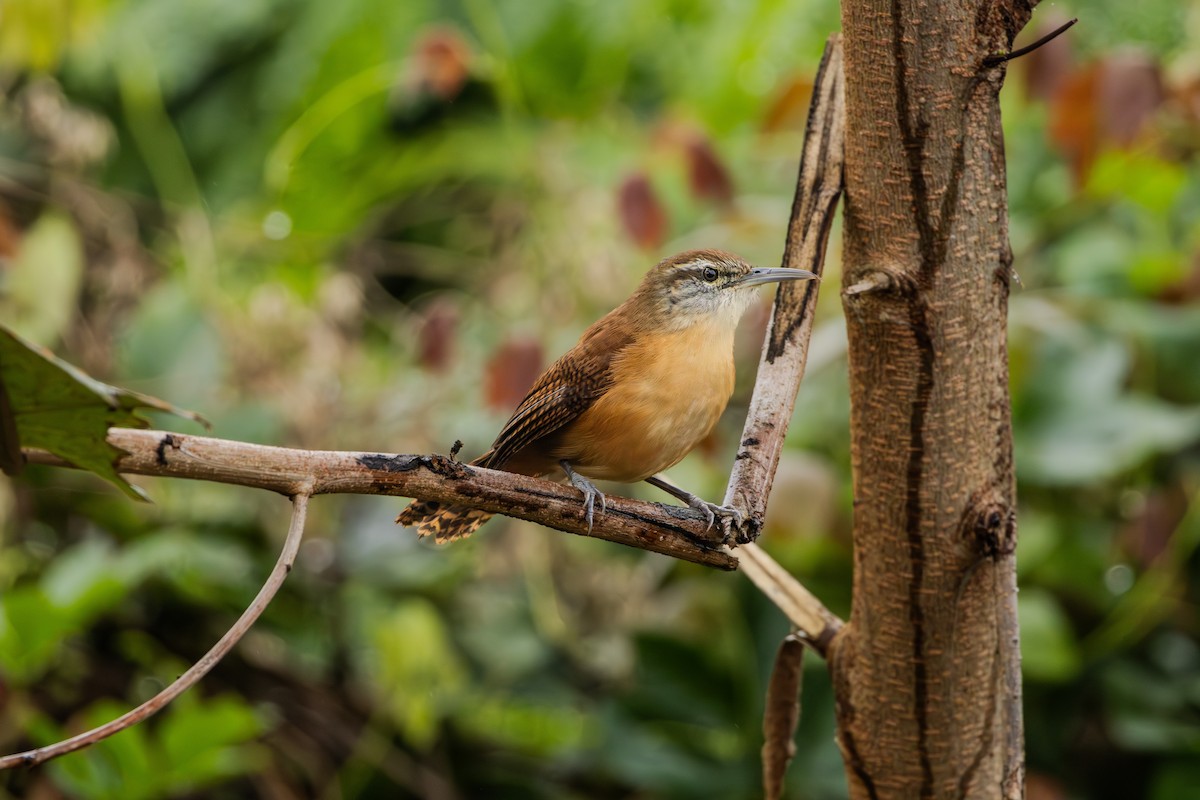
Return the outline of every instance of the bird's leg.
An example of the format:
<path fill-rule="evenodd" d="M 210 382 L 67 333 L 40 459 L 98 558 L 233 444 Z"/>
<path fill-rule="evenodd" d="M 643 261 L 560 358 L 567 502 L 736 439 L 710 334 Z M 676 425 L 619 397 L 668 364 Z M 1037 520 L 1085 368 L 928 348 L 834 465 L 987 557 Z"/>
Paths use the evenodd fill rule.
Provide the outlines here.
<path fill-rule="evenodd" d="M 659 488 L 693 508 L 698 510 L 706 516 L 708 524 L 707 529 L 711 529 L 718 516 L 724 520 L 728 520 L 736 527 L 740 527 L 744 520 L 743 513 L 734 507 L 720 505 L 706 501 L 691 493 L 672 484 L 659 476 L 647 477 L 646 482 Z"/>
<path fill-rule="evenodd" d="M 588 528 L 588 533 L 591 533 L 595 500 L 599 500 L 602 514 L 606 511 L 606 496 L 596 488 L 588 479 L 574 471 L 567 459 L 561 459 L 559 463 L 571 484 L 584 494 L 584 507 Z"/>

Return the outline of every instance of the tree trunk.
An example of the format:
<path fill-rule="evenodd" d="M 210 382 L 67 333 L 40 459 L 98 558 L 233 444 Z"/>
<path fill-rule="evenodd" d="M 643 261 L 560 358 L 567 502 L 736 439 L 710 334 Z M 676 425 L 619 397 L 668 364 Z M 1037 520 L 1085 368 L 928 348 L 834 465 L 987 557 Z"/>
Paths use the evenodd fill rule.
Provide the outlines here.
<path fill-rule="evenodd" d="M 830 662 L 837 693 L 838 734 L 853 798 L 1023 797 L 1023 744 L 1014 562 L 1016 531 L 1005 322 L 1012 262 L 1008 243 L 1004 149 L 998 102 L 1005 67 L 987 65 L 986 57 L 1007 52 L 1034 5 L 1016 0 L 842 1 L 846 82 L 844 298 L 849 337 L 854 485 L 854 597 L 850 622 L 834 642 Z"/>

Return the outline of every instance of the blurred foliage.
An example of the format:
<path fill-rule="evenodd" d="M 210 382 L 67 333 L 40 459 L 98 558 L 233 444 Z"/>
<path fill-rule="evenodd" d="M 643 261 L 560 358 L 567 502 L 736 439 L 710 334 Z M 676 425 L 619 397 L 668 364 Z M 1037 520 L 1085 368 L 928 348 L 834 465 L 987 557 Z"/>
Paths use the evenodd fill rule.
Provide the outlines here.
<path fill-rule="evenodd" d="M 839 25 L 836 3 L 724 0 L 345 0 L 7 0 L 0 24 L 0 320 L 95 375 L 205 412 L 221 436 L 280 444 L 409 452 L 484 449 L 526 384 L 593 319 L 622 299 L 656 257 L 690 246 L 722 246 L 763 264 L 779 259 L 812 75 L 825 36 Z M 156 720 L 43 768 L 0 776 L 8 797 L 756 797 L 765 676 L 787 623 L 742 579 L 500 519 L 466 543 L 439 550 L 392 527 L 399 503 L 381 498 L 323 498 L 311 509 L 310 536 L 282 593 L 236 652 Z M 1200 555 L 1200 14 L 1193 3 L 1078 3 L 1083 23 L 1048 47 L 1011 65 L 1004 100 L 1015 267 L 1024 285 L 1011 298 L 1012 391 L 1021 503 L 1021 597 L 1031 798 L 1181 798 L 1200 781 L 1200 648 L 1196 610 Z M 33 467 L 0 489 L 0 749 L 11 751 L 59 739 L 142 701 L 205 652 L 252 597 L 274 560 L 286 521 L 285 501 L 244 489 L 142 480 L 155 505 L 137 505 L 87 475 Z M 850 501 L 844 339 L 837 292 L 824 292 L 806 381 L 773 498 L 766 547 L 840 612 L 849 608 Z M 807 664 L 803 716 L 787 796 L 834 799 L 846 793 L 824 666 Z M 674 472 L 676 480 L 716 498 L 736 443 L 764 316 L 760 308 L 744 324 L 737 396 L 718 433 Z M 1039 9 L 1031 36 L 1052 27 L 1073 3 Z"/>

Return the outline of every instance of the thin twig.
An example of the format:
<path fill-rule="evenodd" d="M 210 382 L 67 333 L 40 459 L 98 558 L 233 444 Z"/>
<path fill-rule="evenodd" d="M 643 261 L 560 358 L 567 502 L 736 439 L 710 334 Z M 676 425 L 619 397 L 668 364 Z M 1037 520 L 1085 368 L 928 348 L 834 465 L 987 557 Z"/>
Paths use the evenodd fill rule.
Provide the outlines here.
<path fill-rule="evenodd" d="M 147 719 L 200 680 L 239 642 L 272 600 L 292 567 L 303 535 L 310 492 L 300 491 L 293 496 L 293 511 L 290 525 L 280 556 L 266 581 L 250 605 L 223 637 L 195 664 L 154 697 L 127 713 L 101 726 L 48 746 L 6 756 L 0 758 L 0 769 L 22 766 L 33 766 L 51 759 L 86 747 Z"/>
<path fill-rule="evenodd" d="M 758 587 L 784 614 L 799 631 L 811 648 L 824 657 L 833 639 L 843 625 L 843 621 L 830 611 L 793 576 L 754 542 L 738 547 L 736 551 L 740 571 Z"/>
<path fill-rule="evenodd" d="M 545 480 L 463 464 L 444 456 L 402 455 L 344 451 L 310 451 L 158 431 L 111 428 L 106 440 L 125 453 L 115 464 L 121 473 L 206 480 L 269 490 L 290 496 L 310 485 L 312 494 L 350 493 L 410 497 L 469 506 L 535 522 L 570 533 L 590 535 L 578 489 Z M 737 560 L 721 550 L 707 529 L 707 521 L 697 510 L 610 496 L 605 513 L 596 515 L 590 536 L 721 569 L 736 570 Z M 29 462 L 69 466 L 64 460 L 40 451 L 27 450 Z"/>
<path fill-rule="evenodd" d="M 1028 54 L 1048 43 L 1062 34 L 1078 22 L 1078 18 L 1072 18 L 1054 30 L 1030 44 L 1006 54 L 989 56 L 984 59 L 983 63 L 985 67 L 993 67 Z"/>

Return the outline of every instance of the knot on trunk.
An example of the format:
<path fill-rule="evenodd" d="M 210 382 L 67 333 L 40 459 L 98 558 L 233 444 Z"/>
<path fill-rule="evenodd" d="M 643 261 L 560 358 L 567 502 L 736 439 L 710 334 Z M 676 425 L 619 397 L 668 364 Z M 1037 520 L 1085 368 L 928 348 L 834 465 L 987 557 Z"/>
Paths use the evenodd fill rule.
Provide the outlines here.
<path fill-rule="evenodd" d="M 973 499 L 964 513 L 961 534 L 975 555 L 991 558 L 1011 555 L 1015 552 L 1016 542 L 1016 514 L 1011 505 L 996 499 Z"/>

